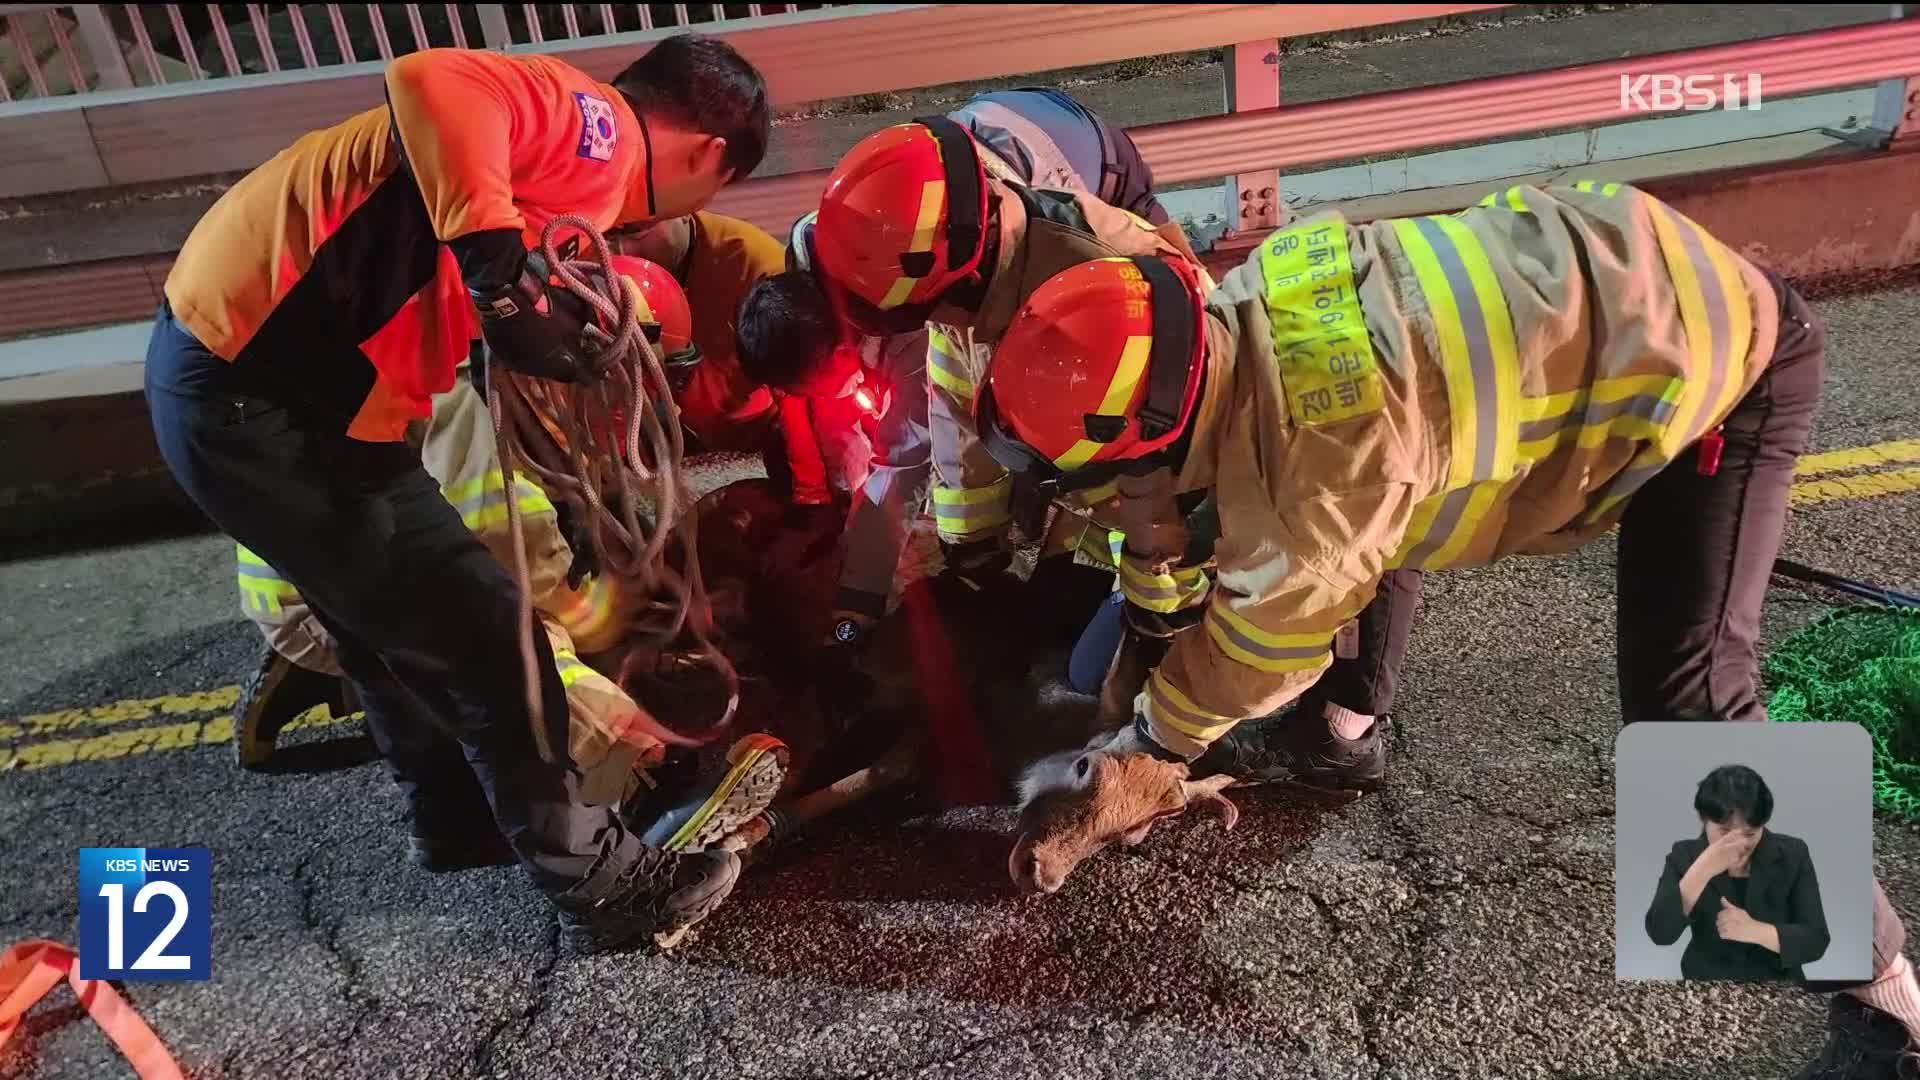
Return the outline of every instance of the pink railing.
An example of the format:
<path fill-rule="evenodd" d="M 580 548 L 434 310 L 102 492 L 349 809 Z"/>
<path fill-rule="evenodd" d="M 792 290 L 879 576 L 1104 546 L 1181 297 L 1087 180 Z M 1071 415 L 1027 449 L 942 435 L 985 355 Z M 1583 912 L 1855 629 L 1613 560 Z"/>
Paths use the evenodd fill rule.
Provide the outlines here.
<path fill-rule="evenodd" d="M 0 79 L 0 101 L 50 97 L 143 85 L 160 85 L 249 74 L 322 68 L 397 56 L 432 47 L 483 45 L 492 48 L 590 39 L 616 33 L 729 22 L 831 6 L 823 4 L 725 5 L 565 4 L 0 4 L 4 46 L 0 74 L 17 64 L 17 75 Z"/>

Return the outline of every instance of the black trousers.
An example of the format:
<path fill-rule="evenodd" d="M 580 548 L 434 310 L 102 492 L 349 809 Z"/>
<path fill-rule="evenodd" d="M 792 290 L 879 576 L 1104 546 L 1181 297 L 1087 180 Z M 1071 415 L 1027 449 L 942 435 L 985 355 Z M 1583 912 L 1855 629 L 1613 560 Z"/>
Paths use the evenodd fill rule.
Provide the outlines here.
<path fill-rule="evenodd" d="M 340 663 L 360 693 L 374 740 L 411 805 L 442 822 L 465 806 L 491 818 L 539 886 L 553 892 L 575 885 L 600 857 L 631 859 L 640 848 L 608 809 L 580 806 L 576 772 L 539 759 L 527 711 L 519 646 L 520 616 L 516 584 L 467 528 L 405 443 L 370 443 L 348 438 L 333 425 L 307 415 L 296 394 L 212 355 L 162 307 L 146 358 L 146 394 L 159 448 L 175 478 L 218 527 L 255 552 L 293 583 L 337 642 Z M 534 629 L 550 745 L 565 754 L 568 709 L 546 636 Z"/>
<path fill-rule="evenodd" d="M 1805 451 L 1825 376 L 1825 330 L 1802 298 L 1785 281 L 1776 279 L 1781 319 L 1777 348 L 1767 370 L 1724 423 L 1722 458 L 1713 476 L 1699 475 L 1697 446 L 1651 480 L 1632 499 L 1621 522 L 1618 555 L 1617 663 L 1623 721 L 1700 720 L 1765 721 L 1766 713 L 1760 698 L 1757 646 L 1763 602 L 1783 533 L 1797 458 Z"/>

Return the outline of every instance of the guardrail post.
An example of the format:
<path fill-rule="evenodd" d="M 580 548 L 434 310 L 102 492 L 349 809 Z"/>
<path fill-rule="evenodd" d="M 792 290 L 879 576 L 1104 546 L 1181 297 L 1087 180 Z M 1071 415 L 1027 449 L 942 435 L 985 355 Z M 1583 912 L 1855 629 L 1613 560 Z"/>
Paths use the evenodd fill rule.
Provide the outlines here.
<path fill-rule="evenodd" d="M 1888 144 L 1904 146 L 1920 144 L 1920 75 L 1913 75 L 1904 80 L 1893 79 L 1882 82 L 1877 91 L 1873 128 L 1885 132 Z M 1920 17 L 1920 4 L 1895 4 L 1892 15 L 1894 19 Z"/>
<path fill-rule="evenodd" d="M 77 4 L 72 6 L 77 22 L 79 32 L 96 72 L 96 90 L 130 88 L 132 81 L 119 40 L 106 15 L 103 4 Z"/>
<path fill-rule="evenodd" d="M 477 4 L 475 7 L 481 27 L 484 44 L 489 49 L 504 50 L 512 44 L 510 28 L 507 20 L 505 6 L 500 4 Z"/>
<path fill-rule="evenodd" d="M 1276 37 L 1238 43 L 1228 50 L 1225 75 L 1226 109 L 1231 113 L 1278 107 L 1280 100 L 1280 42 Z M 1278 169 L 1269 169 L 1239 174 L 1229 179 L 1227 187 L 1227 217 L 1236 233 L 1258 232 L 1279 227 L 1287 215 L 1281 195 Z"/>

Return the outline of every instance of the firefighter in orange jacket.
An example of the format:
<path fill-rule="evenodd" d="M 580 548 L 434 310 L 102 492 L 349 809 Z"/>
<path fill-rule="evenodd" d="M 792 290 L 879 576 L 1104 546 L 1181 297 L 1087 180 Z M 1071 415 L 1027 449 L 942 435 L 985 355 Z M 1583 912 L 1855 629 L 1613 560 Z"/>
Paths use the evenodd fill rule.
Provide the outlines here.
<path fill-rule="evenodd" d="M 1625 720 L 1764 720 L 1756 654 L 1761 608 L 1784 526 L 1795 467 L 1821 396 L 1825 336 L 1807 304 L 1782 278 L 1754 266 L 1673 209 L 1626 185 L 1587 183 L 1564 188 L 1517 187 L 1457 215 L 1350 224 L 1326 214 L 1273 234 L 1208 297 L 1180 263 L 1109 258 L 1064 271 L 1037 291 L 1014 320 L 976 404 L 979 429 L 1002 464 L 1076 485 L 1133 475 L 1153 494 L 1209 489 L 1219 509 L 1214 588 L 1199 632 L 1178 637 L 1135 701 L 1136 720 L 1091 754 L 1086 770 L 1111 771 L 1095 758 L 1142 755 L 1191 764 L 1236 724 L 1279 712 L 1327 668 L 1337 634 L 1368 602 L 1388 569 L 1485 566 L 1514 553 L 1561 553 L 1619 526 L 1619 691 Z M 1920 991 L 1900 950 L 1900 920 L 1876 888 L 1875 982 L 1851 994 L 1914 1029 L 1920 1025 Z M 1302 760 L 1324 753 L 1332 734 L 1309 716 L 1277 736 Z M 1058 887 L 1056 876 L 1015 854 L 1014 873 L 1036 888 Z M 1170 521 L 1166 506 L 1135 507 L 1143 521 Z M 1778 952 L 1782 944 L 1763 932 L 1751 942 Z"/>
<path fill-rule="evenodd" d="M 386 68 L 387 103 L 301 139 L 234 185 L 193 230 L 170 274 L 146 361 L 147 395 L 160 450 L 180 483 L 221 529 L 276 568 L 313 608 L 367 709 L 370 728 L 410 807 L 415 860 L 439 868 L 484 860 L 501 838 L 558 909 L 566 945 L 579 953 L 619 948 L 692 924 L 725 899 L 740 868 L 725 852 L 674 856 L 645 846 L 607 809 L 581 803 L 578 770 L 540 760 L 522 699 L 517 590 L 403 440 L 408 423 L 430 416 L 432 396 L 450 388 L 477 323 L 496 363 L 539 377 L 583 382 L 596 370 L 582 336 L 591 316 L 582 302 L 554 285 L 532 247 L 554 216 L 578 213 L 599 229 L 692 211 L 760 162 L 770 128 L 763 80 L 749 64 L 717 40 L 684 36 L 663 40 L 607 85 L 554 58 L 447 49 L 412 53 Z M 566 746 L 567 702 L 545 634 L 535 634 L 550 745 Z"/>

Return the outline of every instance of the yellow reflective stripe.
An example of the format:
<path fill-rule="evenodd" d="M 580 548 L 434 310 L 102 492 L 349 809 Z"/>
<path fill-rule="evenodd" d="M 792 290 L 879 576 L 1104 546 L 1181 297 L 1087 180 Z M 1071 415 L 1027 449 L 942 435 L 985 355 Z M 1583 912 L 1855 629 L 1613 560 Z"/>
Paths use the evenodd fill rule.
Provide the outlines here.
<path fill-rule="evenodd" d="M 1619 182 L 1599 182 L 1591 180 L 1577 181 L 1574 185 L 1575 190 L 1588 193 L 1596 193 L 1606 197 L 1613 197 L 1618 193 L 1622 186 Z"/>
<path fill-rule="evenodd" d="M 1478 478 L 1504 481 L 1515 471 L 1516 437 L 1515 415 L 1520 392 L 1520 368 L 1516 338 L 1508 309 L 1491 261 L 1479 239 L 1465 224 L 1442 216 L 1428 219 L 1453 242 L 1455 252 L 1477 302 L 1480 326 L 1467 326 L 1467 340 L 1475 355 L 1471 356 L 1477 379 L 1488 361 L 1491 365 L 1492 412 L 1479 418 L 1483 422 L 1491 421 L 1495 435 L 1490 477 L 1477 471 Z"/>
<path fill-rule="evenodd" d="M 936 385 L 970 403 L 976 391 L 975 384 L 959 361 L 959 347 L 943 332 L 929 328 L 928 371 Z"/>
<path fill-rule="evenodd" d="M 577 681 L 594 673 L 593 669 L 581 662 L 571 650 L 555 650 L 554 656 L 558 673 L 565 688 L 571 688 Z"/>
<path fill-rule="evenodd" d="M 1730 252 L 1684 215 L 1649 197 L 1646 203 L 1675 290 L 1690 358 L 1667 423 L 1640 433 L 1647 444 L 1607 486 L 1583 518 L 1586 523 L 1599 522 L 1693 443 L 1724 415 L 1744 378 L 1745 354 L 1751 346 L 1752 329 L 1748 295 Z"/>
<path fill-rule="evenodd" d="M 1594 182 L 1590 180 L 1582 180 L 1574 184 L 1575 190 L 1583 192 L 1592 192 L 1594 189 Z"/>
<path fill-rule="evenodd" d="M 580 589 L 566 593 L 568 601 L 553 614 L 576 644 L 594 651 L 587 643 L 596 641 L 609 624 L 614 613 L 614 589 L 611 581 L 595 575 L 587 579 Z"/>
<path fill-rule="evenodd" d="M 1127 338 L 1114 374 L 1098 409 L 1100 415 L 1124 415 L 1144 375 L 1152 343 L 1151 336 L 1139 335 Z M 1082 438 L 1054 460 L 1060 469 L 1073 470 L 1087 462 L 1106 444 Z"/>
<path fill-rule="evenodd" d="M 1135 560 L 1121 557 L 1118 561 L 1120 590 L 1130 602 L 1146 610 L 1164 614 L 1180 611 L 1193 606 L 1204 598 L 1210 584 L 1203 569 L 1197 568 L 1183 568 L 1157 575 L 1146 572 Z"/>
<path fill-rule="evenodd" d="M 1490 481 L 1477 484 L 1466 493 L 1466 503 L 1459 522 L 1442 545 L 1421 563 L 1424 568 L 1439 568 L 1449 565 L 1459 558 L 1473 538 L 1478 535 L 1491 509 L 1508 483 Z"/>
<path fill-rule="evenodd" d="M 1086 489 L 1079 494 L 1079 500 L 1082 504 L 1091 507 L 1118 496 L 1118 480 Z"/>
<path fill-rule="evenodd" d="M 506 503 L 496 497 L 490 497 L 477 508 L 462 513 L 462 521 L 471 531 L 480 532 L 505 526 L 510 521 Z M 519 513 L 524 516 L 553 511 L 554 507 L 542 493 L 528 494 L 523 491 L 517 506 Z"/>
<path fill-rule="evenodd" d="M 1415 506 L 1401 544 L 1388 564 L 1388 569 L 1399 569 L 1408 559 L 1413 551 L 1423 543 L 1430 532 L 1443 500 L 1443 496 L 1434 496 L 1422 501 Z"/>
<path fill-rule="evenodd" d="M 482 475 L 442 488 L 443 497 L 456 506 L 473 502 L 477 498 L 489 496 L 498 497 L 504 486 L 504 471 L 496 468 Z M 515 487 L 525 502 L 529 497 L 546 502 L 544 490 L 523 475 L 515 473 Z M 544 508 L 551 509 L 551 503 Z"/>
<path fill-rule="evenodd" d="M 1477 205 L 1486 208 L 1494 208 L 1503 204 L 1506 208 L 1515 212 L 1526 213 L 1532 212 L 1525 202 L 1521 187 L 1515 186 L 1504 190 L 1490 193 L 1481 199 Z"/>
<path fill-rule="evenodd" d="M 1733 263 L 1731 251 L 1682 215 L 1677 215 L 1684 229 L 1690 230 L 1704 251 L 1719 285 L 1719 294 L 1725 309 L 1726 326 L 1722 370 L 1718 373 L 1719 389 L 1710 404 L 1709 417 L 1724 417 L 1733 407 L 1744 380 L 1748 350 L 1752 347 L 1752 315 L 1744 279 Z"/>
<path fill-rule="evenodd" d="M 932 249 L 941 208 L 945 200 L 945 180 L 931 180 L 923 185 L 914 234 L 906 253 L 926 252 Z M 889 310 L 904 303 L 919 279 L 902 275 L 896 279 L 878 306 L 883 310 Z"/>
<path fill-rule="evenodd" d="M 1597 447 L 1613 436 L 1659 440 L 1670 420 L 1674 404 L 1683 389 L 1683 380 L 1667 374 L 1652 374 L 1600 381 L 1592 386 L 1536 398 L 1524 398 L 1520 403 L 1519 458 L 1526 463 L 1538 462 L 1571 441 L 1586 450 Z"/>
<path fill-rule="evenodd" d="M 1686 257 L 1677 224 L 1663 212 L 1664 207 L 1648 199 L 1650 214 L 1675 291 L 1690 357 L 1689 372 L 1693 377 L 1688 379 L 1674 418 L 1675 428 L 1690 432 L 1705 400 L 1706 388 L 1701 376 L 1712 369 L 1714 345 L 1705 295 L 1694 267 Z"/>
<path fill-rule="evenodd" d="M 1170 682 L 1161 671 L 1156 671 L 1148 683 L 1149 723 L 1158 722 L 1189 738 L 1202 743 L 1212 743 L 1239 722 L 1239 718 L 1216 713 L 1201 708 Z"/>
<path fill-rule="evenodd" d="M 943 534 L 963 536 L 994 529 L 1010 521 L 1011 477 L 1006 477 L 988 486 L 973 488 L 958 488 L 935 484 L 932 494 L 936 527 Z"/>
<path fill-rule="evenodd" d="M 1217 599 L 1209 608 L 1204 619 L 1209 635 L 1225 654 L 1243 665 L 1267 672 L 1280 673 L 1314 669 L 1327 658 L 1335 630 L 1290 634 L 1276 634 L 1260 629 Z"/>
<path fill-rule="evenodd" d="M 1451 442 L 1447 487 L 1456 489 L 1472 482 L 1477 432 L 1477 415 L 1471 366 L 1459 313 L 1434 250 L 1411 219 L 1395 219 L 1391 223 L 1432 311 L 1449 401 Z"/>
<path fill-rule="evenodd" d="M 271 569 L 268 563 L 263 559 L 244 546 L 236 543 L 236 558 L 239 563 L 252 566 Z"/>

